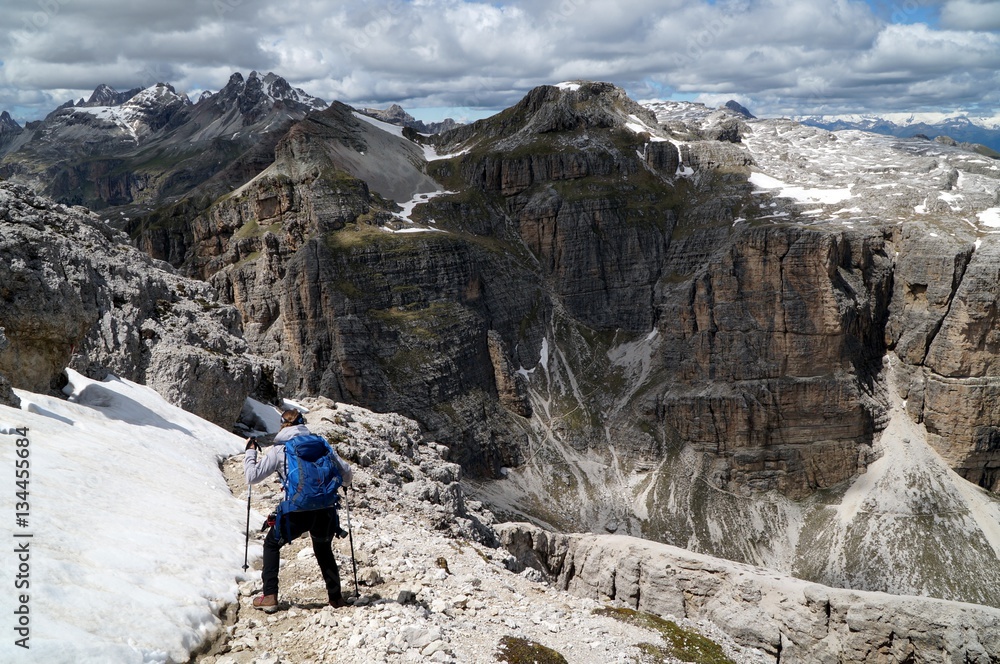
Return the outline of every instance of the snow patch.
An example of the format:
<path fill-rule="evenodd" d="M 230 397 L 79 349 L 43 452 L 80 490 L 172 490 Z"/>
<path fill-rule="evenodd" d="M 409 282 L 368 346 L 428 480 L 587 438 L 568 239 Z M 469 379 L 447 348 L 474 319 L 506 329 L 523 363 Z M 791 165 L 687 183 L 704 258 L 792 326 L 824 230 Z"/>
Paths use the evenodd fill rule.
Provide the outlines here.
<path fill-rule="evenodd" d="M 356 118 L 365 122 L 381 130 L 399 137 L 403 139 L 403 127 L 401 126 L 381 121 L 356 111 L 352 111 L 352 115 Z"/>
<path fill-rule="evenodd" d="M 1000 207 L 993 207 L 982 211 L 977 214 L 980 223 L 986 226 L 994 228 L 1000 228 Z"/>
<path fill-rule="evenodd" d="M 832 189 L 812 188 L 790 185 L 777 179 L 760 172 L 752 172 L 748 180 L 760 189 L 771 190 L 776 189 L 780 191 L 774 195 L 783 198 L 791 198 L 799 202 L 806 203 L 837 204 L 852 197 L 851 186 Z"/>
<path fill-rule="evenodd" d="M 393 215 L 401 220 L 410 223 L 415 223 L 411 217 L 416 206 L 427 202 L 438 196 L 456 193 L 446 190 L 439 190 L 434 192 L 420 193 L 416 194 L 413 198 L 401 205 L 402 211 Z M 424 230 L 440 230 L 438 229 L 421 229 Z"/>
<path fill-rule="evenodd" d="M 244 548 L 245 503 L 231 494 L 217 464 L 221 458 L 242 452 L 244 440 L 166 402 L 151 389 L 111 376 L 99 383 L 68 369 L 67 400 L 18 390 L 21 410 L 0 406 L 0 420 L 28 429 L 31 470 L 29 522 L 23 533 L 31 533 L 31 660 L 54 663 L 87 661 L 144 662 L 188 661 L 191 650 L 223 626 L 217 615 L 226 604 L 236 601 Z M 0 456 L 5 467 L 13 468 L 16 456 L 12 438 L 0 438 Z M 0 661 L 14 662 L 22 652 L 9 637 L 0 644 Z M 14 592 L 0 598 L 0 612 L 13 616 Z M 0 503 L 7 514 L 14 514 L 14 490 L 5 493 Z M 4 556 L 4 574 L 13 579 L 12 556 Z M 259 557 L 259 547 L 253 547 L 251 557 Z"/>

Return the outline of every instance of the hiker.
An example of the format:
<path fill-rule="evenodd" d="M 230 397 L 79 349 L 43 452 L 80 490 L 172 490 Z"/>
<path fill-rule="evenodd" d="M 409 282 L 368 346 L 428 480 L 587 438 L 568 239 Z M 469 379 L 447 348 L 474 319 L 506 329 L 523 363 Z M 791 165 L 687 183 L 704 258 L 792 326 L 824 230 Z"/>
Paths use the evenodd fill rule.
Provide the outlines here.
<path fill-rule="evenodd" d="M 263 542 L 262 595 L 253 599 L 253 607 L 273 614 L 278 608 L 278 577 L 281 546 L 307 532 L 311 535 L 313 550 L 327 589 L 330 605 L 336 608 L 344 606 L 338 568 L 332 550 L 332 536 L 343 537 L 347 535 L 340 527 L 336 506 L 315 510 L 282 512 L 283 503 L 278 509 L 277 520 L 271 527 Z M 313 437 L 299 411 L 292 409 L 283 411 L 281 418 L 281 428 L 274 438 L 274 444 L 258 459 L 260 448 L 253 438 L 248 440 L 244 462 L 244 475 L 248 484 L 256 484 L 276 471 L 284 484 L 288 474 L 285 443 L 299 437 Z M 352 471 L 331 446 L 322 440 L 339 469 L 345 493 L 352 480 Z M 286 486 L 286 503 L 290 488 Z M 337 500 L 335 487 L 332 500 Z"/>

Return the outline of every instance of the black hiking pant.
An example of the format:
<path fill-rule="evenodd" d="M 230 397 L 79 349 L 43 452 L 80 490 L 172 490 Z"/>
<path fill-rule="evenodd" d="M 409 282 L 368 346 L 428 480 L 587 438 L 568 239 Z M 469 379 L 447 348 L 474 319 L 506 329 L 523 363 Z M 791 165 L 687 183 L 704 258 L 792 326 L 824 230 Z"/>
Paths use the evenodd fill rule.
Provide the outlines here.
<path fill-rule="evenodd" d="M 310 533 L 313 550 L 327 589 L 330 603 L 340 603 L 342 599 L 341 586 L 338 568 L 332 549 L 332 538 L 339 530 L 339 520 L 335 508 L 319 510 L 289 513 L 282 518 L 288 520 L 288 529 L 291 541 L 306 533 Z M 262 578 L 264 595 L 277 595 L 279 585 L 278 576 L 280 560 L 280 549 L 285 542 L 280 540 L 273 525 L 264 540 Z"/>

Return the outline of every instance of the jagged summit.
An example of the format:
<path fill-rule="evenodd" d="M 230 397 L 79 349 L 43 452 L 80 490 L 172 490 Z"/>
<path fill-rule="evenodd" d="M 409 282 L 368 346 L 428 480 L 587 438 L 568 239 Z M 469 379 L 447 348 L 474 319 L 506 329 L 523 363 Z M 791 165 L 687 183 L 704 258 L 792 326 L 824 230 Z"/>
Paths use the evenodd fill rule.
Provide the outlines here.
<path fill-rule="evenodd" d="M 630 98 L 622 88 L 606 82 L 577 81 L 536 87 L 530 91 L 515 105 L 493 116 L 455 129 L 444 136 L 443 146 L 468 146 L 474 143 L 481 145 L 496 141 L 498 147 L 509 148 L 515 145 L 533 141 L 542 136 L 556 136 L 563 132 L 571 132 L 592 141 L 597 135 L 588 131 L 627 128 L 652 134 L 656 132 L 657 122 L 654 114 Z"/>
<path fill-rule="evenodd" d="M 96 103 L 64 109 L 61 114 L 67 122 L 71 124 L 80 120 L 80 114 L 91 115 L 124 133 L 127 139 L 138 143 L 168 125 L 178 113 L 192 104 L 186 95 L 177 93 L 171 85 L 163 83 L 157 83 L 145 89 L 123 93 L 118 93 L 104 85 L 104 91 L 99 87 L 92 96 L 91 100 L 115 101 L 128 94 L 127 100 L 119 104 L 103 103 Z"/>
<path fill-rule="evenodd" d="M 143 88 L 137 87 L 124 92 L 118 92 L 113 88 L 105 84 L 100 84 L 95 89 L 88 100 L 85 102 L 81 100 L 74 105 L 78 107 L 90 107 L 119 106 L 125 103 L 138 94 L 142 92 Z"/>
<path fill-rule="evenodd" d="M 44 181 L 45 192 L 61 201 L 101 209 L 105 207 L 161 201 L 168 197 L 183 196 L 194 187 L 211 186 L 215 197 L 246 181 L 247 174 L 257 174 L 273 160 L 274 145 L 291 124 L 326 106 L 326 102 L 291 86 L 285 79 L 273 73 L 261 74 L 255 71 L 245 77 L 237 71 L 220 91 L 202 93 L 195 102 L 166 82 L 121 93 L 106 85 L 97 86 L 89 101 L 68 102 L 22 132 L 6 134 L 0 146 L 0 174 Z M 109 173 L 106 158 L 124 160 Z M 209 182 L 232 167 L 217 184 Z"/>
<path fill-rule="evenodd" d="M 232 74 L 227 84 L 215 95 L 210 98 L 215 106 L 227 106 L 236 105 L 240 111 L 251 123 L 256 121 L 272 107 L 279 102 L 309 110 L 316 110 L 324 108 L 328 105 L 324 100 L 309 95 L 299 88 L 294 88 L 283 78 L 271 72 L 262 76 L 256 71 L 252 71 L 245 80 L 239 71 Z"/>
<path fill-rule="evenodd" d="M 10 115 L 8 111 L 3 111 L 0 115 L 0 133 L 21 132 L 22 128 Z"/>
<path fill-rule="evenodd" d="M 756 116 L 751 113 L 748 109 L 735 100 L 728 100 L 722 107 L 737 113 L 747 119 L 756 119 Z"/>

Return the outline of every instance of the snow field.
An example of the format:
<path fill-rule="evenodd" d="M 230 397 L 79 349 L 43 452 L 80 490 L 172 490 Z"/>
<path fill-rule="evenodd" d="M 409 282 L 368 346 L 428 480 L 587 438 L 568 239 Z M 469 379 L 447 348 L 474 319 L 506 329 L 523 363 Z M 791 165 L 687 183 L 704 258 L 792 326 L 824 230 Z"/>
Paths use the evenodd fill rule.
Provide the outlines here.
<path fill-rule="evenodd" d="M 220 460 L 243 449 L 242 439 L 169 404 L 148 388 L 113 377 L 98 383 L 69 370 L 68 400 L 18 391 L 22 410 L 0 406 L 0 426 L 27 427 L 30 443 L 29 526 L 16 531 L 30 534 L 30 650 L 17 647 L 9 637 L 0 644 L 0 662 L 64 662 L 187 662 L 190 650 L 219 628 L 218 611 L 237 597 L 243 562 L 245 504 L 230 493 L 219 469 Z M 13 485 L 15 453 L 14 436 L 0 436 L 0 456 Z M 12 485 L 0 501 L 10 530 L 14 530 L 15 492 Z M 3 556 L 1 576 L 13 583 L 17 564 L 12 556 Z M 13 615 L 14 592 L 3 593 L 0 613 Z"/>

